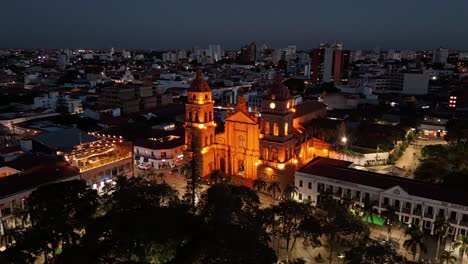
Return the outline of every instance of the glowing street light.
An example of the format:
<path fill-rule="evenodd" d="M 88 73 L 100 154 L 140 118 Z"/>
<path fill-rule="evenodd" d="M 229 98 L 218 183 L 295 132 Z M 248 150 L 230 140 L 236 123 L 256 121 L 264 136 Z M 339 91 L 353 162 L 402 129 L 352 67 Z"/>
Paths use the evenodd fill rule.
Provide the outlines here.
<path fill-rule="evenodd" d="M 344 135 L 341 139 L 342 143 L 345 144 L 347 143 L 347 139 Z"/>

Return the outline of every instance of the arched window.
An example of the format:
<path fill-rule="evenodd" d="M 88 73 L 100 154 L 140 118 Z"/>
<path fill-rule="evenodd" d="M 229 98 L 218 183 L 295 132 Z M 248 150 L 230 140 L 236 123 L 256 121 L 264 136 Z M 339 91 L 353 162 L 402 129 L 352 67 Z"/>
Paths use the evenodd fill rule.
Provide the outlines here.
<path fill-rule="evenodd" d="M 192 111 L 189 111 L 188 119 L 191 123 L 193 119 L 192 112 Z"/>
<path fill-rule="evenodd" d="M 192 95 L 194 96 L 191 98 L 195 100 L 197 98 L 196 95 Z"/>
<path fill-rule="evenodd" d="M 203 121 L 204 123 L 208 122 L 208 114 L 206 111 L 204 114 L 204 120 Z"/>
<path fill-rule="evenodd" d="M 272 158 L 270 158 L 274 161 L 278 161 L 278 152 L 276 148 L 273 148 L 272 151 Z"/>
<path fill-rule="evenodd" d="M 209 120 L 210 122 L 214 120 L 213 119 L 212 112 L 209 112 Z"/>
<path fill-rule="evenodd" d="M 199 119 L 198 112 L 196 112 L 195 115 L 195 122 L 198 123 L 199 123 Z"/>
<path fill-rule="evenodd" d="M 205 98 L 206 99 L 208 99 L 208 95 L 206 93 Z"/>
<path fill-rule="evenodd" d="M 244 160 L 239 159 L 238 162 L 238 168 L 239 174 L 243 174 L 244 170 Z"/>
<path fill-rule="evenodd" d="M 205 136 L 205 146 L 208 146 L 208 136 Z"/>
<path fill-rule="evenodd" d="M 287 136 L 288 134 L 288 124 L 286 121 L 284 124 L 284 135 Z"/>
<path fill-rule="evenodd" d="M 274 122 L 273 127 L 273 134 L 274 136 L 278 136 L 279 134 L 279 126 L 277 122 Z"/>
<path fill-rule="evenodd" d="M 213 135 L 210 135 L 210 144 L 213 144 Z"/>
<path fill-rule="evenodd" d="M 270 124 L 267 120 L 265 123 L 265 135 L 269 135 L 270 133 Z"/>

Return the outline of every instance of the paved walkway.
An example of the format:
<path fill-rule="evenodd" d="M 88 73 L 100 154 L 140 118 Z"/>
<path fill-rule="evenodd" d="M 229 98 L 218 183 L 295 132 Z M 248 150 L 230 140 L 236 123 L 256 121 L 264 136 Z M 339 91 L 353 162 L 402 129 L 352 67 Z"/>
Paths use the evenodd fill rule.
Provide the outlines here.
<path fill-rule="evenodd" d="M 443 144 L 447 144 L 446 140 L 440 139 L 429 139 L 425 140 L 417 139 L 411 143 L 406 149 L 401 157 L 396 161 L 395 165 L 398 167 L 406 170 L 405 177 L 414 178 L 414 172 L 419 165 L 419 160 L 421 157 L 421 150 L 424 146 L 429 145 Z"/>

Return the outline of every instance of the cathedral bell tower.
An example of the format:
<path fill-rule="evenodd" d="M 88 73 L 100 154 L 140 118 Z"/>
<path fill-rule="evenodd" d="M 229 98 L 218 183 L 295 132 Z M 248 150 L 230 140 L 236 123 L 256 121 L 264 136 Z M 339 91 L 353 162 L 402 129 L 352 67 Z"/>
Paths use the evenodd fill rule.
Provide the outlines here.
<path fill-rule="evenodd" d="M 215 128 L 214 115 L 212 95 L 211 90 L 206 80 L 204 80 L 201 70 L 197 70 L 195 79 L 193 80 L 187 93 L 188 95 L 188 101 L 186 105 L 185 126 L 185 141 L 189 150 L 192 151 L 197 158 L 196 166 L 200 176 L 207 176 L 214 169 L 214 152 L 213 147 L 215 139 Z"/>
<path fill-rule="evenodd" d="M 277 74 L 274 84 L 270 88 L 268 93 L 263 100 L 262 105 L 260 126 L 261 124 L 260 145 L 260 156 L 257 176 L 266 180 L 279 182 L 283 185 L 291 183 L 293 175 L 290 175 L 294 169 L 296 161 L 294 157 L 295 143 L 293 133 L 293 121 L 295 109 L 293 107 L 293 100 L 288 89 L 282 82 L 281 74 Z"/>

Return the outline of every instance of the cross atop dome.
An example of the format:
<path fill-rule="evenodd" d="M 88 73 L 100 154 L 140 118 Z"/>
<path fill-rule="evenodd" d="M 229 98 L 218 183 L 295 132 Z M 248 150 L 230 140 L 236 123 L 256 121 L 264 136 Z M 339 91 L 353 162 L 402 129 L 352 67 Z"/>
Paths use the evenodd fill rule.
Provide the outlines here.
<path fill-rule="evenodd" d="M 196 76 L 194 80 L 192 82 L 188 91 L 197 92 L 207 92 L 211 91 L 211 90 L 207 81 L 203 78 L 203 74 L 201 69 L 198 69 L 196 72 Z"/>

